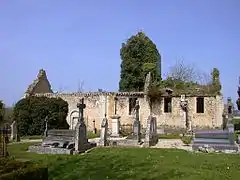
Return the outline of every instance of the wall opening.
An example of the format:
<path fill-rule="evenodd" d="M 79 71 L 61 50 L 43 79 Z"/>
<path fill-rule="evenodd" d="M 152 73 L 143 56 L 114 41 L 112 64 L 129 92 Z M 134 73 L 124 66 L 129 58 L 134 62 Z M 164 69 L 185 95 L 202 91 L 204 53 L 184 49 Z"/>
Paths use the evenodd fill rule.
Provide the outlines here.
<path fill-rule="evenodd" d="M 132 115 L 135 109 L 137 98 L 129 98 L 129 115 Z"/>
<path fill-rule="evenodd" d="M 172 98 L 170 97 L 165 97 L 164 100 L 164 113 L 171 113 L 172 111 Z"/>
<path fill-rule="evenodd" d="M 197 97 L 196 100 L 196 112 L 199 113 L 204 113 L 204 98 L 202 97 Z"/>

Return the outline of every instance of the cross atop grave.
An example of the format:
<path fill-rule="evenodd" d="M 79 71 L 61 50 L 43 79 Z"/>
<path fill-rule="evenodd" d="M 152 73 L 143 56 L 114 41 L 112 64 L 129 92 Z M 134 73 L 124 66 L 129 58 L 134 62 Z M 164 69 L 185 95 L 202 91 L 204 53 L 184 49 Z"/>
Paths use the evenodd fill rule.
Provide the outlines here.
<path fill-rule="evenodd" d="M 236 102 L 238 109 L 239 111 L 240 109 L 240 76 L 239 78 L 239 82 L 238 89 L 237 94 L 238 92 L 238 98 Z"/>
<path fill-rule="evenodd" d="M 238 92 L 238 96 L 240 96 L 240 76 L 239 76 L 238 89 L 237 94 Z"/>
<path fill-rule="evenodd" d="M 114 109 L 114 113 L 116 116 L 117 112 L 117 104 L 118 98 L 116 97 L 114 97 L 114 103 L 115 101 Z"/>
<path fill-rule="evenodd" d="M 231 97 L 228 97 L 227 100 L 228 114 L 232 114 L 232 110 L 233 106 Z"/>
<path fill-rule="evenodd" d="M 139 111 L 140 107 L 139 102 L 137 99 L 135 107 L 136 115 L 136 119 L 134 120 L 139 121 Z"/>
<path fill-rule="evenodd" d="M 84 104 L 84 98 L 83 98 L 79 101 L 81 102 L 77 104 L 77 108 L 79 109 L 79 121 L 83 122 L 84 120 L 83 114 L 85 107 L 86 109 L 86 104 Z"/>
<path fill-rule="evenodd" d="M 47 135 L 48 129 L 48 116 L 46 116 L 44 122 L 45 122 L 45 126 L 44 135 L 46 138 L 48 134 Z"/>

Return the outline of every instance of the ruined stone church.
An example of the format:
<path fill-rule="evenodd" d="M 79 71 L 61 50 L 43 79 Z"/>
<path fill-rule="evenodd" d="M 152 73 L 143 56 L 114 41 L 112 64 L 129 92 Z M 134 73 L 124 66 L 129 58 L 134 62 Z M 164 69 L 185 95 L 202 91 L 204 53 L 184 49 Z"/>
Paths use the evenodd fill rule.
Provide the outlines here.
<path fill-rule="evenodd" d="M 159 102 L 154 103 L 150 111 L 150 107 L 146 97 L 146 92 L 108 92 L 70 93 L 58 93 L 53 92 L 45 71 L 41 69 L 38 74 L 36 79 L 28 88 L 24 96 L 32 95 L 36 96 L 59 97 L 68 102 L 69 108 L 69 112 L 67 117 L 67 121 L 70 126 L 70 129 L 74 129 L 78 120 L 78 111 L 77 104 L 81 98 L 85 97 L 86 108 L 84 112 L 84 118 L 88 128 L 90 130 L 94 128 L 100 129 L 101 123 L 105 113 L 106 114 L 110 124 L 112 115 L 117 114 L 120 118 L 120 124 L 132 124 L 134 116 L 134 108 L 137 99 L 139 101 L 140 109 L 140 119 L 141 123 L 145 128 L 147 117 L 151 114 L 157 118 L 157 126 L 161 126 L 175 128 L 185 128 L 187 119 L 191 127 L 207 128 L 216 128 L 222 126 L 222 117 L 224 106 L 223 97 L 220 95 L 209 95 L 203 94 L 199 95 L 179 94 L 175 94 L 166 88 L 166 91 Z M 187 114 L 185 109 L 187 105 Z"/>

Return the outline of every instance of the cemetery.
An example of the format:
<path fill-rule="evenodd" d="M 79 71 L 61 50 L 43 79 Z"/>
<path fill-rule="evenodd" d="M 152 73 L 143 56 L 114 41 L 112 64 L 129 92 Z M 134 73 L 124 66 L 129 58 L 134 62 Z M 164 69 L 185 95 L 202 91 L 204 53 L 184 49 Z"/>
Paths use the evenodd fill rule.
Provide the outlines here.
<path fill-rule="evenodd" d="M 66 93 L 53 92 L 45 71 L 40 69 L 36 80 L 30 85 L 22 98 L 14 105 L 12 118 L 10 124 L 2 121 L 3 105 L 0 104 L 0 180 L 23 179 L 45 180 L 50 179 L 54 180 L 96 179 L 176 179 L 193 180 L 210 179 L 215 180 L 224 179 L 239 179 L 240 171 L 239 160 L 240 152 L 239 148 L 240 138 L 239 132 L 240 116 L 240 83 L 238 90 L 237 111 L 231 98 L 228 98 L 228 104 L 224 106 L 218 69 L 213 68 L 210 82 L 204 85 L 193 82 L 188 82 L 170 77 L 164 80 L 161 77 L 161 70 L 158 69 L 160 54 L 156 51 L 153 62 L 141 64 L 143 60 L 135 64 L 144 67 L 138 79 L 121 79 L 119 83 L 119 92 L 108 92 L 100 90 L 96 92 L 88 92 Z M 132 67 L 128 67 L 129 63 L 125 59 L 130 51 L 136 50 L 123 45 L 121 50 L 122 62 L 121 67 L 126 71 L 121 77 L 133 71 Z M 131 39 L 147 44 L 152 43 L 142 31 Z"/>
<path fill-rule="evenodd" d="M 28 178 L 29 168 L 34 179 L 52 179 L 56 178 L 71 179 L 75 177 L 81 177 L 87 179 L 90 177 L 94 179 L 126 179 L 131 175 L 140 178 L 148 178 L 153 179 L 180 176 L 184 179 L 197 176 L 208 179 L 218 179 L 232 177 L 232 179 L 237 179 L 239 173 L 236 156 L 240 156 L 235 131 L 236 118 L 238 119 L 240 109 L 233 111 L 233 103 L 228 98 L 228 106 L 227 123 L 225 128 L 221 130 L 197 130 L 191 133 L 185 134 L 193 139 L 190 145 L 186 144 L 184 149 L 176 146 L 167 148 L 157 146 L 165 139 L 159 139 L 157 129 L 157 122 L 155 117 L 150 114 L 147 119 L 147 128 L 143 130 L 139 120 L 139 114 L 138 112 L 141 107 L 138 101 L 135 106 L 136 112 L 132 128 L 132 134 L 124 137 L 120 134 L 120 126 L 119 122 L 112 121 L 112 131 L 109 133 L 109 123 L 105 112 L 102 122 L 99 138 L 88 139 L 86 126 L 84 120 L 84 110 L 86 107 L 83 97 L 76 105 L 79 110 L 79 120 L 76 126 L 75 130 L 68 129 L 49 129 L 48 116 L 44 120 L 44 126 L 43 139 L 38 142 L 20 142 L 25 140 L 19 138 L 17 124 L 15 120 L 9 128 L 1 129 L 1 156 L 4 157 L 0 165 L 4 174 L 1 179 L 16 178 L 20 173 L 24 177 Z M 3 167 L 7 165 L 17 169 L 12 174 L 8 170 Z M 151 174 L 144 170 L 145 169 L 151 169 Z M 207 167 L 202 169 L 202 163 Z M 113 118 L 118 119 L 117 113 Z M 12 165 L 18 161 L 17 165 Z M 174 162 L 179 162 L 175 166 Z M 197 172 L 196 167 L 200 168 Z M 133 172 L 142 172 L 137 174 Z M 50 162 L 51 166 L 47 166 Z M 8 157 L 13 157 L 15 160 Z M 140 165 L 144 163 L 144 166 Z"/>

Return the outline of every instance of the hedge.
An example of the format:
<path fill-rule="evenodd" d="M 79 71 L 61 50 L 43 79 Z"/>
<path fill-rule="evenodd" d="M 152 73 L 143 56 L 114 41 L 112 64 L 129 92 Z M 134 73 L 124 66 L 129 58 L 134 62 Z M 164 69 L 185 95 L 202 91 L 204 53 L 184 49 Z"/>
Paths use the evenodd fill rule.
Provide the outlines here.
<path fill-rule="evenodd" d="M 18 128 L 18 132 L 20 136 L 24 136 L 41 135 L 43 134 L 45 127 L 45 123 L 44 121 L 47 116 L 48 118 L 48 125 L 49 129 L 68 129 L 69 127 L 68 123 L 67 123 L 66 119 L 68 112 L 68 103 L 62 99 L 61 98 L 57 98 L 39 97 L 30 96 L 20 100 L 16 104 L 13 111 L 13 119 L 17 122 Z"/>
<path fill-rule="evenodd" d="M 9 158 L 0 158 L 0 180 L 47 180 L 48 178 L 48 168 L 29 162 L 23 162 L 17 161 L 13 159 Z"/>

